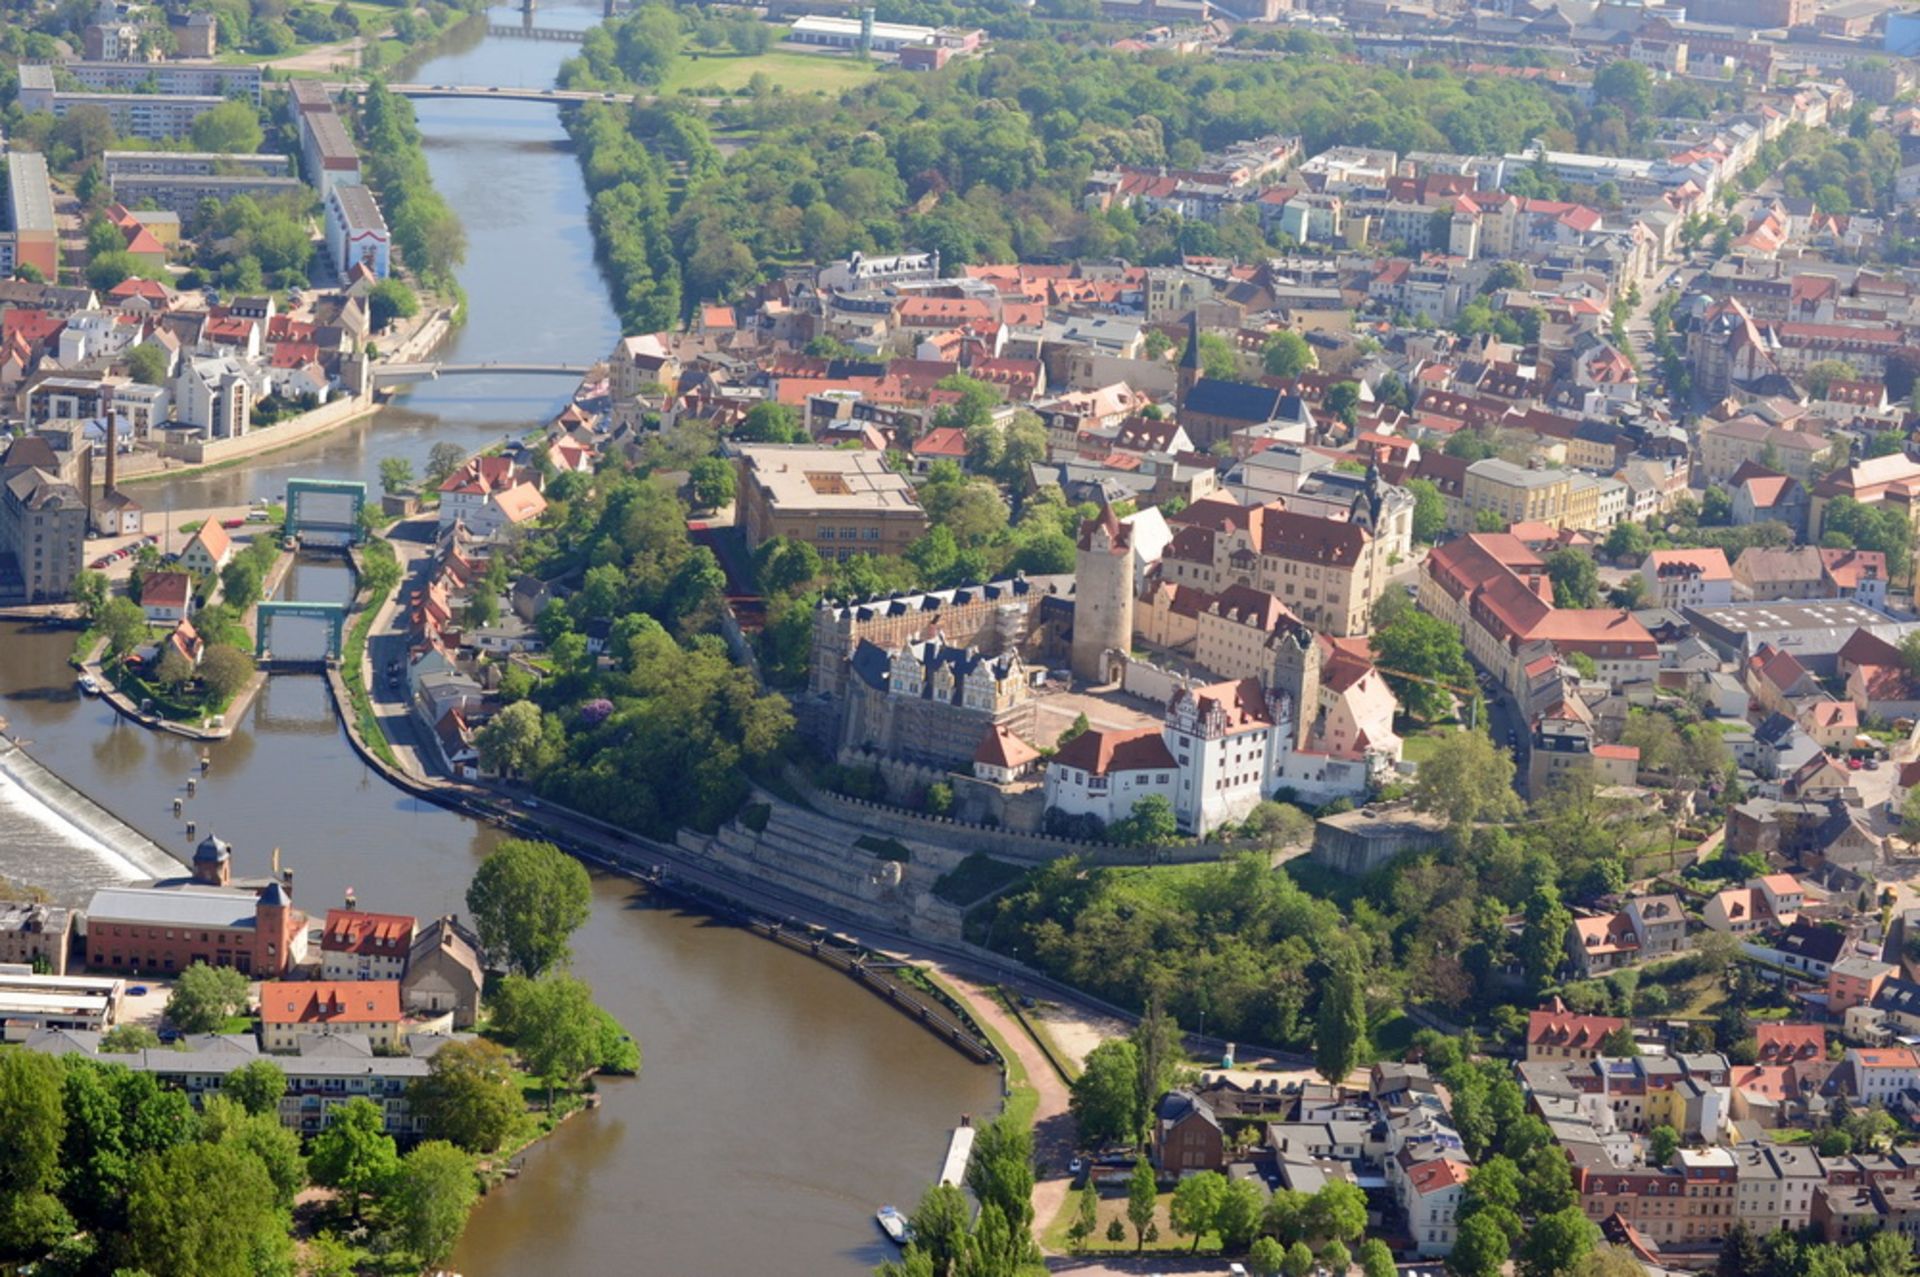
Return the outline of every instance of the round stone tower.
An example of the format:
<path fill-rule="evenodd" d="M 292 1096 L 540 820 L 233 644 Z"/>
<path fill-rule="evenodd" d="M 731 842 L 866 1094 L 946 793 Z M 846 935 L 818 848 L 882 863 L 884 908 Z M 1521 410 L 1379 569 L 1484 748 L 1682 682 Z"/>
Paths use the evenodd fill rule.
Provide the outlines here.
<path fill-rule="evenodd" d="M 1120 522 L 1104 501 L 1097 516 L 1082 526 L 1077 545 L 1075 598 L 1071 667 L 1076 678 L 1093 685 L 1108 682 L 1111 672 L 1107 659 L 1107 652 L 1126 653 L 1131 651 L 1135 594 L 1132 528 Z"/>

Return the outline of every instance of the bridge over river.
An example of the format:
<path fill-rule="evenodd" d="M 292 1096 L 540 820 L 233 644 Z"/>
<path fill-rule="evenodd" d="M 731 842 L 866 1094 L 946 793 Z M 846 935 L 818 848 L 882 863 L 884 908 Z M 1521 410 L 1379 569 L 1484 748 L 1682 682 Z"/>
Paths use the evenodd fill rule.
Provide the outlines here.
<path fill-rule="evenodd" d="M 421 361 L 417 362 L 377 364 L 371 374 L 375 386 L 388 386 L 452 376 L 497 375 L 583 377 L 589 370 L 590 364 L 495 361 L 464 363 Z"/>

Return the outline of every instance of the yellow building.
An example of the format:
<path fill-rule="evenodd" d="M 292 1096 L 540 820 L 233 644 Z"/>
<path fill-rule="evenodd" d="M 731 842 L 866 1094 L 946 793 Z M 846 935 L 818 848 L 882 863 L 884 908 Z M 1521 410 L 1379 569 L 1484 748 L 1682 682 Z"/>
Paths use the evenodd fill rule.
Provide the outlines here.
<path fill-rule="evenodd" d="M 1557 529 L 1568 525 L 1568 499 L 1573 473 L 1563 470 L 1530 469 L 1498 458 L 1488 458 L 1467 467 L 1463 489 L 1463 504 L 1468 518 L 1474 519 L 1485 510 L 1498 515 L 1507 526 L 1521 522 L 1540 522 Z"/>

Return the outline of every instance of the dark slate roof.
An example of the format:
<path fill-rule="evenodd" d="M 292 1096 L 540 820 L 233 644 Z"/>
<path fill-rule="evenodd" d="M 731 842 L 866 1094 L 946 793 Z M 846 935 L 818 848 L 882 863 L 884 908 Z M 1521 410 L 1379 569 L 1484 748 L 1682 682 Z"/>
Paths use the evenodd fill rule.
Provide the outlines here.
<path fill-rule="evenodd" d="M 1884 1012 L 1913 1016 L 1920 1015 L 1920 984 L 1897 978 L 1888 978 L 1882 984 L 1872 1003 L 1873 1007 Z"/>
<path fill-rule="evenodd" d="M 1839 929 L 1815 925 L 1799 919 L 1778 940 L 1775 947 L 1781 952 L 1829 965 L 1840 957 L 1846 946 L 1846 934 Z"/>
<path fill-rule="evenodd" d="M 1279 417 L 1283 396 L 1274 388 L 1228 381 L 1204 379 L 1197 382 L 1189 391 L 1182 408 L 1182 412 L 1241 420 L 1254 425 Z"/>

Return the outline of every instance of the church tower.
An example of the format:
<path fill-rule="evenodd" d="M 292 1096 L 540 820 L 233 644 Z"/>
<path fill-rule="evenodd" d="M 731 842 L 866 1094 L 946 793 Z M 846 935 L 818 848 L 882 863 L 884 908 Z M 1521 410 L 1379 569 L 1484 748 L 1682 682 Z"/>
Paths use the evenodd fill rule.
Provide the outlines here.
<path fill-rule="evenodd" d="M 1188 318 L 1188 340 L 1178 367 L 1175 399 L 1176 407 L 1184 407 L 1189 393 L 1201 376 L 1203 368 L 1199 345 L 1200 332 L 1197 311 L 1190 311 Z"/>
<path fill-rule="evenodd" d="M 1286 695 L 1292 702 L 1294 718 L 1293 749 L 1298 750 L 1304 748 L 1318 718 L 1323 656 L 1318 635 L 1303 625 L 1291 627 L 1276 635 L 1270 645 L 1273 655 L 1273 664 L 1269 682 L 1270 691 Z"/>
<path fill-rule="evenodd" d="M 1098 515 L 1082 526 L 1076 550 L 1076 582 L 1071 667 L 1076 678 L 1094 684 L 1106 682 L 1109 674 L 1105 657 L 1108 651 L 1131 652 L 1134 605 L 1134 558 L 1131 527 L 1119 521 L 1108 504 L 1103 501 Z"/>

